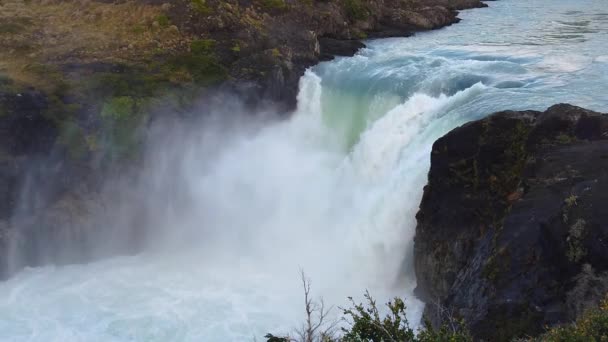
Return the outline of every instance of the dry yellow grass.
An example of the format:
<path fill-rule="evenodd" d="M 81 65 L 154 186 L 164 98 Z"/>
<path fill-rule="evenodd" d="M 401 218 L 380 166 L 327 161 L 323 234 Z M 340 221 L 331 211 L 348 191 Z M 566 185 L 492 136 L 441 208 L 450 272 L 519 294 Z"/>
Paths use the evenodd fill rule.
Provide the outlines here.
<path fill-rule="evenodd" d="M 173 26 L 163 14 L 163 7 L 143 4 L 132 1 L 116 4 L 82 0 L 0 0 L 0 71 L 18 81 L 29 83 L 40 81 L 39 70 L 27 66 L 40 64 L 49 65 L 71 62 L 83 63 L 92 62 L 137 62 L 147 58 L 157 51 L 179 51 L 187 48 L 189 39 L 180 33 L 176 26 Z"/>

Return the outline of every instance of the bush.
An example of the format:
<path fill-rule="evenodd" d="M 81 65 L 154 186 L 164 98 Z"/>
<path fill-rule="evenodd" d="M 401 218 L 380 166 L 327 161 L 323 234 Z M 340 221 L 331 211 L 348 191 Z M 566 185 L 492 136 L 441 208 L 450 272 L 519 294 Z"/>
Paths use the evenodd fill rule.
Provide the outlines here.
<path fill-rule="evenodd" d="M 409 325 L 406 315 L 406 307 L 403 299 L 397 298 L 386 304 L 389 312 L 385 317 L 381 316 L 376 303 L 369 292 L 365 293 L 366 304 L 361 303 L 357 304 L 349 296 L 352 306 L 343 310 L 345 324 L 341 329 L 341 334 L 334 333 L 334 328 L 338 322 L 327 322 L 327 314 L 323 302 L 315 303 L 309 297 L 310 285 L 306 278 L 302 275 L 305 293 L 306 313 L 307 318 L 303 329 L 296 331 L 295 338 L 290 336 L 281 337 L 270 334 L 266 334 L 267 342 L 438 342 L 470 342 L 472 338 L 464 327 L 463 322 L 453 320 L 448 322 L 438 329 L 434 329 L 429 322 L 425 322 L 425 328 L 416 333 Z"/>
<path fill-rule="evenodd" d="M 602 302 L 598 308 L 590 310 L 574 323 L 569 325 L 553 328 L 545 334 L 538 338 L 530 341 L 545 342 L 603 342 L 608 341 L 608 295 Z"/>

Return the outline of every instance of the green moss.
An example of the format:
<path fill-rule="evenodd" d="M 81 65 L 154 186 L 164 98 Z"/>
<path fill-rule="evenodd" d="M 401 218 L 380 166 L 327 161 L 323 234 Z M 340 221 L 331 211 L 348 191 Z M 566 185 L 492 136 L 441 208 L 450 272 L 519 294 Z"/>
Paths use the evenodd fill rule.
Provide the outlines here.
<path fill-rule="evenodd" d="M 365 32 L 361 31 L 356 33 L 356 37 L 359 39 L 367 39 L 368 37 L 368 36 Z"/>
<path fill-rule="evenodd" d="M 202 86 L 212 85 L 220 82 L 226 79 L 227 75 L 227 71 L 214 54 L 214 49 L 217 41 L 210 39 L 204 39 L 202 40 L 196 40 L 191 43 L 191 53 L 176 57 L 171 61 L 169 70 L 173 73 L 182 73 L 187 72 L 195 83 Z"/>
<path fill-rule="evenodd" d="M 168 16 L 164 14 L 159 14 L 155 19 L 156 22 L 158 22 L 159 26 L 165 28 L 172 24 Z"/>
<path fill-rule="evenodd" d="M 208 15 L 212 13 L 211 9 L 207 4 L 205 0 L 191 0 L 191 6 L 194 11 L 202 15 Z"/>
<path fill-rule="evenodd" d="M 343 6 L 346 13 L 349 18 L 354 21 L 359 20 L 364 20 L 368 18 L 370 13 L 369 14 L 369 9 L 365 6 L 361 0 L 343 0 Z"/>
<path fill-rule="evenodd" d="M 213 53 L 213 50 L 216 44 L 216 41 L 212 39 L 205 39 L 201 40 L 196 40 L 191 42 L 190 46 L 192 54 L 199 55 L 207 55 Z"/>
<path fill-rule="evenodd" d="M 261 4 L 264 9 L 271 10 L 281 10 L 286 8 L 287 6 L 285 0 L 261 0 Z"/>
<path fill-rule="evenodd" d="M 146 32 L 146 27 L 144 25 L 138 24 L 139 25 L 134 25 L 132 28 L 132 32 L 136 34 L 142 34 Z"/>
<path fill-rule="evenodd" d="M 499 282 L 501 278 L 504 274 L 508 274 L 510 267 L 510 257 L 507 248 L 503 247 L 494 253 L 488 260 L 482 270 L 482 276 L 487 279 L 491 282 L 495 284 Z"/>
<path fill-rule="evenodd" d="M 174 57 L 169 66 L 169 72 L 174 73 L 187 72 L 195 83 L 201 86 L 207 86 L 216 84 L 226 79 L 228 74 L 226 68 L 222 65 L 214 54 L 205 54 L 201 55 L 192 53 L 180 56 Z"/>
<path fill-rule="evenodd" d="M 107 139 L 106 147 L 113 157 L 121 159 L 127 157 L 133 157 L 138 150 L 138 147 L 141 141 L 137 133 L 137 130 L 146 118 L 145 106 L 146 100 L 133 98 L 131 97 L 123 96 L 121 97 L 115 97 L 110 99 L 103 104 L 100 116 L 103 121 L 103 133 Z"/>
<path fill-rule="evenodd" d="M 123 96 L 113 98 L 104 104 L 101 113 L 102 118 L 111 120 L 115 122 L 125 122 L 130 120 L 134 117 L 137 110 L 138 105 L 138 101 L 131 97 Z"/>
<path fill-rule="evenodd" d="M 101 98 L 121 96 L 148 97 L 156 96 L 159 90 L 169 86 L 169 81 L 166 75 L 160 69 L 158 65 L 156 72 L 129 68 L 125 68 L 123 72 L 109 73 L 96 73 L 84 86 L 84 92 L 95 98 Z"/>

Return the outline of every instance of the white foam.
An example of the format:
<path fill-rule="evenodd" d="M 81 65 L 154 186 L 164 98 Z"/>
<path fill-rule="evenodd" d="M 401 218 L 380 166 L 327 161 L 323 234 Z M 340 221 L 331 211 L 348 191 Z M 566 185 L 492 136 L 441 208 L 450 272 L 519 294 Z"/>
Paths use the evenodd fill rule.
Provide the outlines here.
<path fill-rule="evenodd" d="M 608 63 L 608 55 L 604 55 L 596 57 L 594 61 L 596 62 L 603 63 Z"/>
<path fill-rule="evenodd" d="M 566 55 L 554 56 L 550 56 L 544 57 L 543 61 L 536 66 L 547 71 L 557 73 L 570 73 L 579 71 L 584 69 L 590 65 L 593 61 L 593 59 L 589 57 L 580 55 L 570 54 L 564 54 Z"/>

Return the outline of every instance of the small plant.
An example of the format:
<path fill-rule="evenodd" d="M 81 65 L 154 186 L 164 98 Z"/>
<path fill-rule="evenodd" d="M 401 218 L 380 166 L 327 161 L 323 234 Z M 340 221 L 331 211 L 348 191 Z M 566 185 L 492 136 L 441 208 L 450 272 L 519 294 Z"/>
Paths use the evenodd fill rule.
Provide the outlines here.
<path fill-rule="evenodd" d="M 194 11 L 202 15 L 210 15 L 212 12 L 211 8 L 207 5 L 205 0 L 191 0 L 191 6 Z"/>
<path fill-rule="evenodd" d="M 573 324 L 557 327 L 552 329 L 540 337 L 532 340 L 536 342 L 548 342 L 595 341 L 599 342 L 608 341 L 608 295 L 600 304 L 598 308 L 590 310 L 581 317 Z"/>
<path fill-rule="evenodd" d="M 569 235 L 567 239 L 568 248 L 566 254 L 569 260 L 573 262 L 577 262 L 581 260 L 587 253 L 587 252 L 583 245 L 583 240 L 585 236 L 585 231 L 586 221 L 582 219 L 578 219 L 575 224 L 571 226 L 569 231 Z"/>
<path fill-rule="evenodd" d="M 564 201 L 568 207 L 572 207 L 577 205 L 578 196 L 571 194 L 573 195 L 568 196 Z"/>
<path fill-rule="evenodd" d="M 355 303 L 353 299 L 349 297 L 352 307 L 343 310 L 344 317 L 340 335 L 335 329 L 337 322 L 328 320 L 328 312 L 325 308 L 322 301 L 318 304 L 310 299 L 310 282 L 302 273 L 305 295 L 306 321 L 302 328 L 296 331 L 295 336 L 276 336 L 268 333 L 265 337 L 267 342 L 434 342 L 438 341 L 453 342 L 468 342 L 473 340 L 464 327 L 464 322 L 455 319 L 446 309 L 441 309 L 441 318 L 445 323 L 438 329 L 436 329 L 426 320 L 425 327 L 417 333 L 410 327 L 407 319 L 405 302 L 398 297 L 386 304 L 389 313 L 382 317 L 375 301 L 367 290 L 364 295 L 366 303 Z"/>
<path fill-rule="evenodd" d="M 201 39 L 203 40 L 198 40 L 192 41 L 190 45 L 191 49 L 191 52 L 196 55 L 206 55 L 212 53 L 216 43 L 216 41 L 212 39 Z"/>
<path fill-rule="evenodd" d="M 404 301 L 400 298 L 396 298 L 391 302 L 386 303 L 390 313 L 383 318 L 381 318 L 375 301 L 366 290 L 365 297 L 367 302 L 367 306 L 355 303 L 352 298 L 348 298 L 354 306 L 350 309 L 344 310 L 344 314 L 352 319 L 352 324 L 350 328 L 343 328 L 345 341 L 353 341 L 357 340 L 368 341 L 404 341 L 415 341 L 416 336 L 406 317 L 406 309 Z"/>

